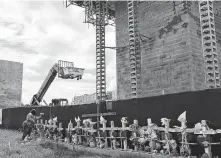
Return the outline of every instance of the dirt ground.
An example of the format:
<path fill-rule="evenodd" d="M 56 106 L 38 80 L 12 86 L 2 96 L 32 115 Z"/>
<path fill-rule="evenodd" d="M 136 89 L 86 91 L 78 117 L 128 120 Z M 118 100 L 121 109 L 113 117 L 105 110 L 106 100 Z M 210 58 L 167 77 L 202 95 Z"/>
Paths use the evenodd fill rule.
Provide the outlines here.
<path fill-rule="evenodd" d="M 21 140 L 22 133 L 14 131 L 8 130 L 4 130 L 0 129 L 0 157 L 3 158 L 54 158 L 61 158 L 59 157 L 66 158 L 106 158 L 106 156 L 101 156 L 95 155 L 91 153 L 76 152 L 72 151 L 67 148 L 47 141 L 46 142 L 34 141 L 29 142 L 31 143 L 21 144 L 20 142 L 20 138 Z"/>

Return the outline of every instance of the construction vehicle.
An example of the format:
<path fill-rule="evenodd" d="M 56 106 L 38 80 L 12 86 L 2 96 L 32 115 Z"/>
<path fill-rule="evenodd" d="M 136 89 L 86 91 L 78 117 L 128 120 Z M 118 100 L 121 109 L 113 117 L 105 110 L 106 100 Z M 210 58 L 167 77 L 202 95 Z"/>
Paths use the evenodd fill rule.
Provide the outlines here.
<path fill-rule="evenodd" d="M 30 105 L 33 106 L 40 106 L 40 102 L 41 102 L 44 96 L 51 84 L 54 80 L 58 73 L 58 77 L 64 79 L 74 79 L 76 78 L 78 80 L 82 79 L 82 77 L 84 70 L 83 68 L 78 68 L 74 67 L 74 63 L 72 62 L 65 61 L 59 60 L 57 64 L 56 62 L 53 67 L 50 70 L 46 78 L 40 88 L 37 94 L 34 95 L 31 100 Z M 52 105 L 54 101 L 55 102 L 57 103 L 53 105 L 61 105 L 61 102 L 66 101 L 68 100 L 66 99 L 56 99 L 53 101 L 52 99 Z M 68 105 L 68 102 L 67 103 Z M 46 104 L 47 106 L 47 103 Z"/>

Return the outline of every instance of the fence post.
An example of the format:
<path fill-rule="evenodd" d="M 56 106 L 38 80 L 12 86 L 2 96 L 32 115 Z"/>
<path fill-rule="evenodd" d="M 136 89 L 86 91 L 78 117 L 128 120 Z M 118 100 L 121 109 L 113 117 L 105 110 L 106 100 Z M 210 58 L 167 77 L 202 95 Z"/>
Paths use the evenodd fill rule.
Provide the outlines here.
<path fill-rule="evenodd" d="M 129 126 L 129 127 L 132 132 L 132 134 L 130 138 L 130 139 L 133 143 L 135 152 L 136 151 L 138 151 L 138 131 L 139 127 L 138 120 L 134 120 L 133 122 L 134 123 Z"/>
<path fill-rule="evenodd" d="M 116 140 L 113 135 L 114 129 L 115 128 L 114 125 L 114 121 L 111 121 L 111 135 L 110 133 L 111 141 L 111 148 L 116 149 Z"/>
<path fill-rule="evenodd" d="M 95 132 L 98 131 L 94 129 L 94 125 L 98 122 L 91 122 L 90 120 L 89 125 L 88 135 L 90 147 L 94 148 L 95 146 L 96 148 L 96 141 Z"/>
<path fill-rule="evenodd" d="M 76 128 L 77 140 L 77 144 L 82 144 L 82 136 L 80 136 L 84 133 L 83 132 L 80 125 L 80 121 L 81 121 L 79 117 L 77 118 L 79 119 L 75 119 L 75 120 L 77 124 Z"/>
<path fill-rule="evenodd" d="M 40 127 L 39 125 L 40 129 L 39 128 L 40 132 L 39 130 L 40 133 L 40 138 L 43 139 L 44 137 L 44 126 L 43 119 L 40 119 Z"/>
<path fill-rule="evenodd" d="M 72 135 L 73 123 L 72 124 L 71 119 L 68 125 L 68 142 L 71 143 L 72 141 Z"/>
<path fill-rule="evenodd" d="M 108 148 L 107 136 L 106 127 L 107 120 L 105 120 L 101 115 L 100 121 L 102 124 L 102 130 L 104 134 L 105 146 L 105 148 Z"/>
<path fill-rule="evenodd" d="M 62 128 L 62 122 L 60 122 L 59 125 L 59 130 L 63 129 Z"/>
<path fill-rule="evenodd" d="M 127 122 L 126 117 L 124 117 L 121 119 L 122 125 L 122 132 L 125 132 L 125 136 L 126 134 L 126 126 Z M 124 151 L 125 150 L 127 150 L 127 138 L 126 136 L 123 140 Z"/>

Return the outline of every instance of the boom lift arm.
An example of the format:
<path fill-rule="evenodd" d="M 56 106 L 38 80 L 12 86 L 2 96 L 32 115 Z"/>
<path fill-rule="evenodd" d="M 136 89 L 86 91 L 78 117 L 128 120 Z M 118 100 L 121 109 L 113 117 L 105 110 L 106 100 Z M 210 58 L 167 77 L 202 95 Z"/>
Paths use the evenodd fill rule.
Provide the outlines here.
<path fill-rule="evenodd" d="M 58 77 L 64 79 L 72 79 L 77 78 L 77 80 L 81 79 L 84 71 L 84 69 L 80 68 L 75 68 L 73 63 L 72 62 L 62 61 L 61 60 L 57 63 L 59 64 L 55 63 L 54 65 L 50 70 L 48 74 L 40 88 L 37 94 L 34 95 L 31 100 L 30 105 L 33 106 L 40 106 L 40 102 L 41 102 L 44 96 L 51 84 L 54 80 L 58 73 Z"/>

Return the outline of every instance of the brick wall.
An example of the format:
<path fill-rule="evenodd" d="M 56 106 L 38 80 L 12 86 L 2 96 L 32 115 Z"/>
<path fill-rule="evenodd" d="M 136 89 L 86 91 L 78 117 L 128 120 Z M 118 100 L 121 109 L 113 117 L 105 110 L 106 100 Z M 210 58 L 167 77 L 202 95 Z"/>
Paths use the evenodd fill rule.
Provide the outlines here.
<path fill-rule="evenodd" d="M 143 97 L 157 95 L 162 95 L 162 88 L 165 94 L 181 92 L 194 90 L 205 89 L 203 60 L 203 56 L 199 21 L 198 2 L 164 1 L 153 1 L 151 2 L 140 2 L 138 5 L 138 21 L 139 33 L 147 37 L 142 37 L 141 48 L 141 84 L 138 90 L 138 97 Z M 118 99 L 126 99 L 130 97 L 130 68 L 128 48 L 117 49 L 117 87 Z M 116 39 L 117 47 L 128 46 L 128 30 L 127 3 L 125 2 L 116 2 Z"/>
<path fill-rule="evenodd" d="M 15 62 L 0 60 L 0 74 L 1 72 L 0 79 L 0 108 L 3 108 L 11 106 L 20 106 L 21 104 L 22 87 L 23 69 L 23 65 L 24 64 Z"/>

